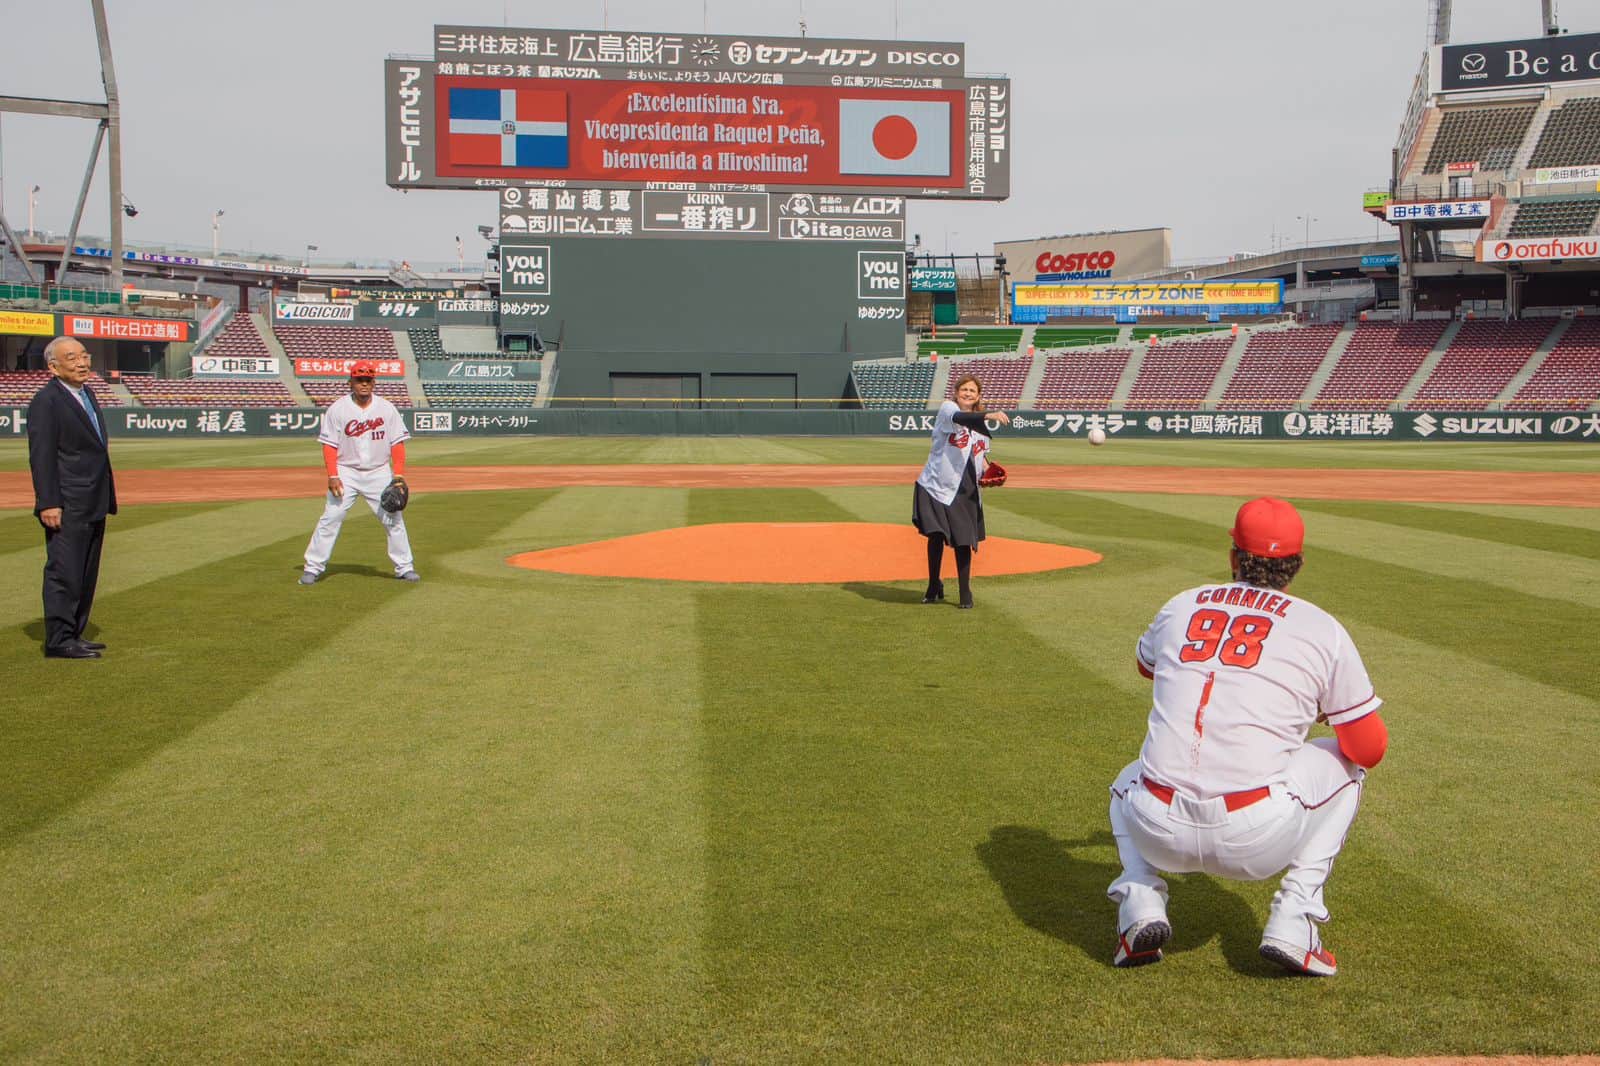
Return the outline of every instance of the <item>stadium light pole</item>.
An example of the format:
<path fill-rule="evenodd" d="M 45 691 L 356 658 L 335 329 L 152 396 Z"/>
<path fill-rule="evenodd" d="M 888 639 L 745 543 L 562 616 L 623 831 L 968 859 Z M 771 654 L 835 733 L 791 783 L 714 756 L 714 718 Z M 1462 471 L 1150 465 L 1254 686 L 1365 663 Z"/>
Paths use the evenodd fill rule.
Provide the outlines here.
<path fill-rule="evenodd" d="M 1305 224 L 1305 246 L 1309 248 L 1309 228 L 1312 223 L 1321 220 L 1308 215 L 1297 216 L 1297 220 L 1302 220 Z"/>
<path fill-rule="evenodd" d="M 306 252 L 302 265 L 303 269 L 309 269 L 311 254 L 319 250 L 319 246 L 309 243 L 305 246 Z"/>
<path fill-rule="evenodd" d="M 218 256 L 219 252 L 220 236 L 220 219 L 226 214 L 224 210 L 220 209 L 213 212 L 211 228 L 212 230 L 212 250 L 214 259 Z"/>
<path fill-rule="evenodd" d="M 31 186 L 29 194 L 28 227 L 28 234 L 31 239 L 35 231 L 35 216 L 37 199 L 37 195 L 41 190 L 41 185 L 35 184 Z"/>

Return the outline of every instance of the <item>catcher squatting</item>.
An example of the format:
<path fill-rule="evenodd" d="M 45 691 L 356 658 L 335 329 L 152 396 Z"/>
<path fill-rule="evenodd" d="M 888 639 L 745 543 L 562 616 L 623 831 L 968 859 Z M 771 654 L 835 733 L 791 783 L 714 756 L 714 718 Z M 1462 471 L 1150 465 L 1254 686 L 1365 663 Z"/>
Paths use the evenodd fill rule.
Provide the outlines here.
<path fill-rule="evenodd" d="M 327 503 L 308 546 L 300 585 L 313 585 L 326 568 L 345 517 L 358 496 L 367 502 L 386 530 L 388 551 L 397 579 L 419 582 L 402 514 L 410 495 L 404 478 L 405 442 L 410 435 L 400 414 L 392 402 L 375 394 L 376 365 L 370 359 L 353 362 L 350 373 L 350 393 L 331 404 L 323 414 L 319 436 L 328 477 Z"/>

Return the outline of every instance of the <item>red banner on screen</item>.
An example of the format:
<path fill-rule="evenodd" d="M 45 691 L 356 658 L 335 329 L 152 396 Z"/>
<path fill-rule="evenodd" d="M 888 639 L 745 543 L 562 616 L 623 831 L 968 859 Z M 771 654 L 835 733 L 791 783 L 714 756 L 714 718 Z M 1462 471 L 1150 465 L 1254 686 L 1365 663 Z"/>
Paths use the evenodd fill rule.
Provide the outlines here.
<path fill-rule="evenodd" d="M 348 377 L 353 363 L 360 361 L 370 361 L 374 364 L 377 377 L 403 377 L 405 372 L 404 361 L 397 359 L 361 360 L 354 358 L 302 358 L 294 358 L 295 375 L 299 377 Z"/>
<path fill-rule="evenodd" d="M 436 80 L 437 174 L 450 177 L 600 181 L 757 183 L 800 186 L 861 185 L 894 189 L 963 187 L 967 150 L 963 93 L 958 90 L 874 90 L 827 86 L 717 86 L 677 83 L 564 80 L 440 76 Z"/>
<path fill-rule="evenodd" d="M 118 317 L 62 314 L 63 334 L 79 338 L 97 338 L 165 342 L 185 342 L 191 339 L 191 322 L 166 319 L 142 319 Z"/>

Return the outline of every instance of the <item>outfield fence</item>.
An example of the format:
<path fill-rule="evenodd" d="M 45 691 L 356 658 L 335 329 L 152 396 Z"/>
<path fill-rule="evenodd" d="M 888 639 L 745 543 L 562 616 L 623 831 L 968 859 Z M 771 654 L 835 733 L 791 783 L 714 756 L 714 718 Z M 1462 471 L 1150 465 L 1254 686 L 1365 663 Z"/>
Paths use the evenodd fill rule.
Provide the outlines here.
<path fill-rule="evenodd" d="M 1467 412 L 1220 412 L 1123 410 L 1080 412 L 1022 410 L 1014 412 L 1004 436 L 1078 439 L 1097 427 L 1113 439 L 1240 440 L 1565 441 L 1600 444 L 1600 411 L 1521 413 Z M 897 436 L 930 434 L 936 413 L 926 410 L 590 409 L 523 408 L 406 410 L 401 413 L 414 436 L 537 435 L 582 436 Z M 218 409 L 175 408 L 110 408 L 102 412 L 111 438 L 210 437 L 314 437 L 319 430 L 322 408 Z M 0 439 L 26 437 L 26 408 L 0 406 Z"/>

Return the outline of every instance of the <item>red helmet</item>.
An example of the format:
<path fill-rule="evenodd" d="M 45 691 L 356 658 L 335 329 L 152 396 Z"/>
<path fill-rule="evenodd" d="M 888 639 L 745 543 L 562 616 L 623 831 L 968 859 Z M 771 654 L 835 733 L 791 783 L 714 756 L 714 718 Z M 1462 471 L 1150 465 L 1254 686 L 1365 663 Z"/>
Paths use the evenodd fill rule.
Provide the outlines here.
<path fill-rule="evenodd" d="M 362 377 L 373 378 L 377 376 L 378 365 L 375 361 L 362 359 L 353 362 L 350 368 L 350 378 Z"/>

